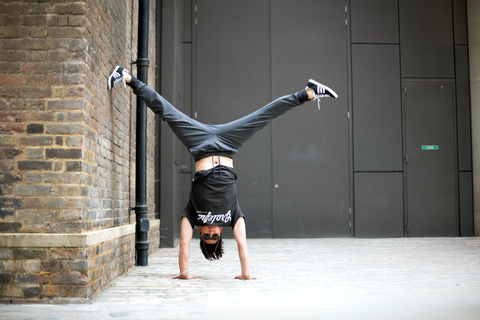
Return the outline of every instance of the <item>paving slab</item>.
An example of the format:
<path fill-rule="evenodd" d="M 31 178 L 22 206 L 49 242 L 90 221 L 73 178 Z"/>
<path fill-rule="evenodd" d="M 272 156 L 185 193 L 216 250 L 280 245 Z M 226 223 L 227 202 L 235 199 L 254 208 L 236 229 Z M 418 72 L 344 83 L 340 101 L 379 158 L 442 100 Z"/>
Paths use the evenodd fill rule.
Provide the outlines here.
<path fill-rule="evenodd" d="M 234 277 L 241 272 L 235 240 L 225 239 L 225 255 L 220 261 L 210 262 L 204 259 L 194 239 L 191 245 L 190 272 L 198 278 L 190 281 L 173 279 L 178 273 L 178 248 L 160 249 L 149 255 L 149 267 L 136 267 L 118 279 L 96 299 L 88 304 L 52 305 L 0 305 L 0 319 L 7 319 L 248 319 L 462 319 L 480 319 L 480 238 L 401 238 L 391 239 L 324 238 L 318 239 L 248 239 L 252 272 L 259 279 L 252 281 L 235 280 Z"/>

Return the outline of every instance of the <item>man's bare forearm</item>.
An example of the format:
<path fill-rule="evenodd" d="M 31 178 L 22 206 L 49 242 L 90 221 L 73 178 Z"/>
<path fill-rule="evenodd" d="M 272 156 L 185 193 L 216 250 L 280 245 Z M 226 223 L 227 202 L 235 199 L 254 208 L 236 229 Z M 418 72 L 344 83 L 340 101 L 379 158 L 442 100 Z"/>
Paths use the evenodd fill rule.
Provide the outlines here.
<path fill-rule="evenodd" d="M 234 236 L 237 243 L 240 262 L 241 264 L 242 275 L 234 278 L 238 279 L 246 280 L 257 279 L 250 275 L 250 262 L 248 249 L 246 235 L 246 230 L 244 218 L 240 218 L 237 222 L 234 228 Z"/>
<path fill-rule="evenodd" d="M 182 279 L 195 279 L 195 277 L 189 274 L 188 270 L 189 260 L 190 243 L 193 234 L 193 230 L 187 218 L 182 218 L 181 227 L 180 243 L 179 256 L 179 263 L 180 275 L 173 278 Z"/>

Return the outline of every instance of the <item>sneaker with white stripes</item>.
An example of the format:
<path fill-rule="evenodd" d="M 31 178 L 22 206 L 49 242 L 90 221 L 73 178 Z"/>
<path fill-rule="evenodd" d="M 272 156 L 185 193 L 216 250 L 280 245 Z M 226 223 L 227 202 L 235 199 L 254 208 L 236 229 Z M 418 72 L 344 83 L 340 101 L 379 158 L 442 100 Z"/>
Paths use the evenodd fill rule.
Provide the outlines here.
<path fill-rule="evenodd" d="M 328 97 L 333 98 L 338 98 L 338 95 L 330 88 L 324 85 L 323 85 L 316 81 L 312 79 L 310 79 L 307 84 L 306 88 L 305 89 L 309 88 L 313 90 L 315 93 L 315 97 L 311 100 L 317 100 L 318 104 L 318 108 L 320 111 L 320 98 Z"/>
<path fill-rule="evenodd" d="M 126 85 L 125 78 L 123 74 L 123 72 L 125 69 L 117 65 L 115 69 L 109 77 L 108 80 L 108 89 L 111 90 L 114 86 L 116 84 L 120 82 L 123 82 L 125 89 L 126 87 Z"/>

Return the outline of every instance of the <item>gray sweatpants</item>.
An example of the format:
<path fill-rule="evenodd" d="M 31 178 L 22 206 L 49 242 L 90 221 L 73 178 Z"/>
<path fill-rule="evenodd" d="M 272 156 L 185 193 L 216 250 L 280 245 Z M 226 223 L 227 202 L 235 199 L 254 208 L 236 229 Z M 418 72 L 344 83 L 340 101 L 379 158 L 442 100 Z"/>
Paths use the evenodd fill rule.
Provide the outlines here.
<path fill-rule="evenodd" d="M 209 153 L 215 154 L 220 153 L 225 153 L 236 154 L 241 147 L 260 130 L 274 119 L 295 107 L 308 101 L 308 96 L 305 90 L 278 98 L 265 106 L 241 118 L 228 123 L 216 125 L 205 124 L 189 117 L 174 107 L 158 93 L 148 86 L 134 77 L 129 85 L 134 89 L 134 93 L 142 99 L 145 103 L 154 113 L 159 114 L 164 121 L 166 121 L 175 134 L 188 149 L 197 161 Z"/>

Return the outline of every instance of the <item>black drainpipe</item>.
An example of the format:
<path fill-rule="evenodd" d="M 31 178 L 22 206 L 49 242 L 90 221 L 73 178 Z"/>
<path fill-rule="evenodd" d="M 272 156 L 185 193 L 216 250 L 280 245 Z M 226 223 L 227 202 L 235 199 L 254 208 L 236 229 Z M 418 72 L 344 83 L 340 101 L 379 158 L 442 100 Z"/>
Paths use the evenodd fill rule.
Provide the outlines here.
<path fill-rule="evenodd" d="M 147 151 L 147 110 L 143 101 L 137 97 L 137 115 L 136 138 L 136 205 L 135 209 L 136 217 L 136 264 L 139 266 L 148 266 L 148 254 L 149 244 L 148 239 L 149 221 L 147 217 L 148 209 L 147 205 L 146 192 Z M 136 64 L 137 66 L 137 78 L 147 85 L 149 63 L 148 56 L 149 20 L 149 0 L 139 0 L 139 6 L 138 29 L 138 47 Z"/>

